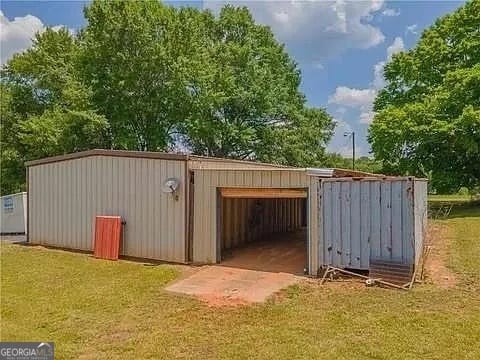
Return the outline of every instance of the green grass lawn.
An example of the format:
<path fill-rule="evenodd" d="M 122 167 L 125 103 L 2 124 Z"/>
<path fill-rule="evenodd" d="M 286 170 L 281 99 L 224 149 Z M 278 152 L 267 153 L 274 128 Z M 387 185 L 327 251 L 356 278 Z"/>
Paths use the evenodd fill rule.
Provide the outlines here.
<path fill-rule="evenodd" d="M 461 195 L 456 194 L 452 195 L 429 195 L 427 200 L 431 203 L 442 202 L 461 203 L 468 202 L 472 199 L 470 195 Z"/>
<path fill-rule="evenodd" d="M 449 227 L 449 265 L 459 279 L 457 288 L 441 289 L 432 284 L 417 285 L 409 292 L 367 287 L 354 283 L 318 285 L 306 283 L 289 288 L 281 295 L 262 305 L 232 308 L 211 308 L 196 300 L 164 292 L 164 285 L 178 276 L 178 267 L 166 265 L 151 266 L 125 261 L 112 262 L 94 259 L 87 255 L 37 248 L 3 244 L 1 254 L 1 340 L 55 341 L 57 359 L 171 358 L 214 359 L 415 359 L 480 359 L 480 215 L 480 208 L 452 212 L 451 218 L 439 222 Z"/>

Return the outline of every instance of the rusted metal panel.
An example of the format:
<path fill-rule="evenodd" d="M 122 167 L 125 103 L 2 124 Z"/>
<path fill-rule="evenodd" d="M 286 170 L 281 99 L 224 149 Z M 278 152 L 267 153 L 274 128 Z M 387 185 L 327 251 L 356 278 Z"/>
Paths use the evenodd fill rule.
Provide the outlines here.
<path fill-rule="evenodd" d="M 30 242 L 75 249 L 93 251 L 91 239 L 94 235 L 95 215 L 119 215 L 126 221 L 121 254 L 134 257 L 179 262 L 185 262 L 187 258 L 185 242 L 186 228 L 186 203 L 183 197 L 186 193 L 185 161 L 150 157 L 103 156 L 96 155 L 39 164 L 29 167 L 29 191 L 28 201 L 32 218 L 29 225 L 31 233 Z M 178 194 L 180 200 L 176 201 L 170 194 L 161 192 L 163 182 L 170 177 L 178 178 L 181 184 Z"/>
<path fill-rule="evenodd" d="M 414 263 L 405 263 L 396 261 L 376 260 L 371 259 L 370 263 L 369 272 L 369 278 L 377 279 L 401 286 L 403 286 L 411 282 L 414 270 Z"/>
<path fill-rule="evenodd" d="M 413 178 L 355 179 L 321 179 L 321 192 L 318 197 L 321 201 L 318 214 L 322 220 L 319 224 L 319 235 L 318 242 L 319 246 L 318 257 L 320 266 L 332 265 L 337 267 L 369 270 L 370 259 L 410 264 L 418 263 L 418 253 L 421 247 L 418 243 L 417 238 L 421 238 L 421 229 L 424 223 L 422 216 L 414 213 L 414 197 L 421 199 L 421 203 L 418 207 L 417 213 L 425 213 L 426 195 L 426 186 L 419 185 L 418 195 L 413 193 L 414 183 Z"/>
<path fill-rule="evenodd" d="M 95 235 L 93 249 L 94 247 L 94 256 L 98 258 L 113 260 L 117 260 L 119 255 L 121 228 L 121 217 L 117 216 L 96 216 L 95 221 Z"/>

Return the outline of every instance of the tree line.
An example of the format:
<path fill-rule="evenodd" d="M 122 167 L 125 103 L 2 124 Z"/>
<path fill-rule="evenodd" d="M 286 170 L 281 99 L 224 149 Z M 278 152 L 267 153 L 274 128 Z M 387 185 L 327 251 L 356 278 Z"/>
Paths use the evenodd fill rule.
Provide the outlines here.
<path fill-rule="evenodd" d="M 423 32 L 417 45 L 411 50 L 394 55 L 392 61 L 387 64 L 384 70 L 387 85 L 376 97 L 374 109 L 377 113 L 369 130 L 369 140 L 376 158 L 381 161 L 385 172 L 397 174 L 407 174 L 430 178 L 432 188 L 440 192 L 449 192 L 456 191 L 461 187 L 474 188 L 480 186 L 480 0 L 473 0 L 468 2 L 457 10 L 439 19 L 429 28 Z"/>
<path fill-rule="evenodd" d="M 84 8 L 86 26 L 74 34 L 65 29 L 49 29 L 36 35 L 31 48 L 13 57 L 1 70 L 1 194 L 22 191 L 25 187 L 24 161 L 94 148 L 124 149 L 146 151 L 186 151 L 202 155 L 254 160 L 298 166 L 324 166 L 349 168 L 352 161 L 337 154 L 327 154 L 325 149 L 334 131 L 335 121 L 324 109 L 307 106 L 305 96 L 300 90 L 301 74 L 298 66 L 274 36 L 269 27 L 256 24 L 248 9 L 226 6 L 218 13 L 186 7 L 177 8 L 164 5 L 158 1 L 94 1 Z M 357 161 L 357 169 L 391 175 L 411 175 L 430 178 L 432 189 L 442 192 L 455 192 L 461 187 L 474 188 L 480 185 L 480 0 L 470 0 L 453 13 L 439 19 L 423 32 L 417 45 L 408 51 L 395 54 L 384 70 L 386 85 L 378 94 L 374 106 L 376 114 L 368 136 L 375 159 L 363 158 Z"/>
<path fill-rule="evenodd" d="M 1 91 L 2 132 L 1 141 L 2 173 L 2 194 L 24 189 L 24 162 L 31 159 L 95 148 L 127 149 L 145 151 L 189 151 L 196 154 L 254 160 L 302 166 L 322 163 L 326 157 L 325 147 L 332 135 L 334 124 L 332 117 L 322 108 L 307 107 L 305 97 L 299 89 L 301 78 L 298 66 L 274 37 L 269 27 L 256 24 L 247 8 L 225 6 L 216 16 L 209 11 L 185 7 L 177 8 L 164 5 L 157 1 L 124 1 L 112 2 L 94 1 L 84 9 L 87 25 L 74 35 L 66 29 L 57 30 L 49 29 L 35 36 L 32 47 L 11 59 L 2 70 Z"/>

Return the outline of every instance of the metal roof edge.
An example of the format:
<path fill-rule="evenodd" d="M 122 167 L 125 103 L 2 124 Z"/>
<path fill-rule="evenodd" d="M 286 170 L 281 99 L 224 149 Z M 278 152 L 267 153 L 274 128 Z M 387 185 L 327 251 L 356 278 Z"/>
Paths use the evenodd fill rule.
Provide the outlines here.
<path fill-rule="evenodd" d="M 427 180 L 425 179 L 419 179 L 412 176 L 358 176 L 348 176 L 344 177 L 323 178 L 322 181 L 348 181 L 352 182 L 357 181 L 374 181 L 395 180 L 407 180 L 411 181 L 420 180 Z"/>
<path fill-rule="evenodd" d="M 194 168 L 189 169 L 195 172 L 200 171 L 288 171 L 301 172 L 305 172 L 305 168 L 284 167 L 286 168 L 280 167 L 279 168 L 264 166 L 266 167 L 259 166 L 257 167 L 222 167 Z"/>
<path fill-rule="evenodd" d="M 261 167 L 262 166 L 274 168 L 294 169 L 298 169 L 298 167 L 294 167 L 280 164 L 267 163 L 250 160 L 245 160 L 225 158 L 212 157 L 190 154 L 188 156 L 188 160 L 193 162 L 196 161 L 206 161 L 213 162 L 230 163 L 250 165 Z"/>
<path fill-rule="evenodd" d="M 9 194 L 1 195 L 0 198 L 9 197 L 19 195 L 23 195 L 28 193 L 25 191 L 22 192 L 20 192 Z"/>
<path fill-rule="evenodd" d="M 179 160 L 186 161 L 188 156 L 184 154 L 174 153 L 150 152 L 119 150 L 93 149 L 93 150 L 89 150 L 72 153 L 44 158 L 28 161 L 25 162 L 25 166 L 28 167 L 63 161 L 76 159 L 93 156 L 105 156 L 120 157 L 143 158 L 157 159 L 174 160 Z"/>
<path fill-rule="evenodd" d="M 326 178 L 330 178 L 334 176 L 335 169 L 333 168 L 306 168 L 305 170 L 308 176 L 314 176 Z"/>

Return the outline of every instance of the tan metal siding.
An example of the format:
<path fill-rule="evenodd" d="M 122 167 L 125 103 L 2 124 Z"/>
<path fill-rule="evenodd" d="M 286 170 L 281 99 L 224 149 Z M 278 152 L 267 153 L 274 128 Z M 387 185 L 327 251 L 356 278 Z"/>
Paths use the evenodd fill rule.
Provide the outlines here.
<path fill-rule="evenodd" d="M 217 208 L 219 205 L 217 202 L 217 187 L 247 187 L 270 188 L 306 188 L 310 186 L 310 179 L 304 171 L 279 169 L 277 170 L 257 170 L 253 169 L 245 170 L 226 170 L 198 169 L 194 171 L 194 213 L 193 246 L 193 261 L 200 263 L 211 263 L 216 261 L 217 257 Z"/>
<path fill-rule="evenodd" d="M 121 249 L 123 255 L 169 261 L 182 262 L 186 260 L 185 243 L 185 161 L 142 158 L 135 158 L 104 156 L 91 156 L 33 166 L 29 168 L 29 202 L 31 218 L 30 225 L 30 241 L 34 243 L 92 251 L 93 228 L 95 215 L 120 215 L 126 222 Z M 175 201 L 172 196 L 161 191 L 162 182 L 169 177 L 180 178 L 179 200 Z"/>

